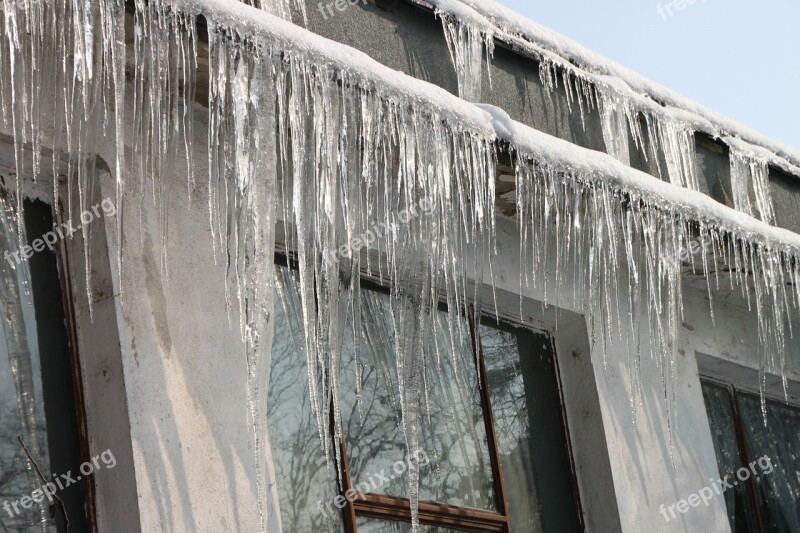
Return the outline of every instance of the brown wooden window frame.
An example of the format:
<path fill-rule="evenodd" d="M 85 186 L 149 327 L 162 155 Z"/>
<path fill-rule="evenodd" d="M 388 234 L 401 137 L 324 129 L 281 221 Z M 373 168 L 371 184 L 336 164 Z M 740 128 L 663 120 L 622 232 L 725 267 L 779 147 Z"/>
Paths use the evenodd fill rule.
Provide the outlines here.
<path fill-rule="evenodd" d="M 487 439 L 487 450 L 490 458 L 497 511 L 493 511 L 462 507 L 422 500 L 418 502 L 420 525 L 455 529 L 459 531 L 478 532 L 511 533 L 511 520 L 507 501 L 490 395 L 487 372 L 473 307 L 470 303 L 467 307 L 471 347 L 479 362 L 481 404 Z M 337 482 L 341 489 L 339 494 L 346 501 L 342 514 L 345 533 L 357 533 L 357 521 L 360 517 L 407 523 L 411 522 L 410 500 L 406 498 L 357 491 L 352 482 L 346 444 L 344 435 L 340 435 L 334 445 L 339 446 L 341 454 L 341 472 L 337 474 Z M 581 507 L 573 453 L 566 418 L 564 400 L 556 354 L 552 353 L 564 434 L 570 466 L 569 474 L 580 531 L 585 532 L 585 524 Z M 362 289 L 385 293 L 389 292 L 391 282 L 362 270 L 360 280 Z M 292 253 L 279 249 L 275 255 L 275 264 L 295 270 L 298 264 Z M 438 309 L 449 313 L 447 306 L 441 301 Z M 334 435 L 333 411 L 331 407 L 330 423 Z M 524 326 L 504 320 L 500 321 L 519 328 Z M 359 496 L 353 497 L 354 492 Z"/>

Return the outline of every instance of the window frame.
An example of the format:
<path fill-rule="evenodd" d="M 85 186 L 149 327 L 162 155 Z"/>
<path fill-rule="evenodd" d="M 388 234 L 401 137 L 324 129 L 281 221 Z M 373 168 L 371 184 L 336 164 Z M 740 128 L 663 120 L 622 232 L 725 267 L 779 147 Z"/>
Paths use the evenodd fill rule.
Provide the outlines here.
<path fill-rule="evenodd" d="M 748 441 L 740 408 L 739 399 L 740 394 L 761 395 L 759 391 L 737 384 L 728 381 L 724 381 L 717 377 L 700 373 L 700 385 L 707 384 L 726 390 L 733 414 L 733 424 L 735 429 L 740 462 L 743 466 L 750 464 L 753 460 L 753 455 Z M 765 533 L 766 529 L 762 512 L 758 488 L 754 476 L 750 476 L 744 483 L 746 484 L 751 506 L 754 511 L 753 517 L 757 533 Z M 779 402 L 800 410 L 800 402 L 794 401 L 789 401 L 769 390 L 764 392 L 764 400 Z"/>
<path fill-rule="evenodd" d="M 37 296 L 41 298 L 46 291 L 38 287 L 34 279 L 38 271 L 50 271 L 43 274 L 55 274 L 54 282 L 58 285 L 59 294 L 46 297 L 55 305 L 60 304 L 63 319 L 64 335 L 67 343 L 64 349 L 69 367 L 69 380 L 71 388 L 71 401 L 68 407 L 74 412 L 75 418 L 74 434 L 77 454 L 81 462 L 90 462 L 92 458 L 90 448 L 90 443 L 81 358 L 79 349 L 77 320 L 74 305 L 73 283 L 70 275 L 71 267 L 65 239 L 59 239 L 51 252 L 43 251 L 38 254 L 51 253 L 54 271 L 46 266 L 35 269 L 30 272 L 30 297 L 37 322 L 36 326 L 37 336 L 42 334 L 38 308 L 36 304 Z M 60 209 L 56 210 L 51 202 L 22 197 L 26 244 L 30 246 L 35 239 L 31 234 L 29 226 L 35 225 L 34 216 L 43 207 L 48 208 L 52 223 L 60 225 L 64 223 L 64 207 L 59 203 Z M 83 513 L 88 531 L 94 533 L 98 532 L 96 488 L 94 476 L 85 476 L 76 482 L 82 494 Z M 74 526 L 74 515 L 68 515 L 63 499 L 52 505 L 53 523 L 58 531 Z M 7 198 L 13 194 L 0 176 L 0 194 Z M 53 400 L 43 386 L 43 397 L 45 402 Z M 51 463 L 49 472 L 43 472 L 45 476 L 53 474 L 55 468 Z M 69 516 L 73 517 L 71 525 L 66 522 Z M 45 431 L 50 435 L 45 417 Z M 39 468 L 34 464 L 28 464 L 32 468 Z M 31 258 L 26 260 L 30 268 Z M 31 458 L 27 457 L 26 462 L 31 463 Z M 5 170 L 2 176 L 9 176 Z M 43 358 L 40 352 L 36 357 Z M 48 446 L 52 446 L 53 442 L 48 442 Z M 68 501 L 66 506 L 71 507 Z"/>
<path fill-rule="evenodd" d="M 79 346 L 78 322 L 74 306 L 75 298 L 73 292 L 74 285 L 71 276 L 71 265 L 65 239 L 60 239 L 55 248 L 55 257 L 61 289 L 61 299 L 63 308 L 65 327 L 68 340 L 69 362 L 72 371 L 71 376 L 73 387 L 73 399 L 77 420 L 78 445 L 81 458 L 84 462 L 91 460 L 91 453 L 88 416 L 85 395 L 82 363 Z M 99 529 L 97 518 L 97 494 L 95 476 L 83 476 L 83 487 L 86 517 L 91 533 L 97 533 Z M 51 206 L 54 223 L 61 225 L 65 223 L 63 205 L 59 204 L 60 209 L 56 210 Z"/>
<path fill-rule="evenodd" d="M 469 325 L 470 341 L 473 352 L 478 355 L 479 368 L 481 404 L 487 439 L 487 452 L 490 458 L 497 511 L 468 508 L 422 500 L 418 501 L 419 519 L 421 525 L 454 529 L 467 532 L 511 533 L 511 522 L 505 488 L 483 349 L 480 341 L 474 305 L 470 302 L 467 306 L 465 319 Z M 367 518 L 406 523 L 411 523 L 410 499 L 380 494 L 358 492 L 352 482 L 346 443 L 343 435 L 337 435 L 331 407 L 329 421 L 332 436 L 339 441 L 331 444 L 339 447 L 341 459 L 341 472 L 337 472 L 337 483 L 341 487 L 338 496 L 343 497 L 346 503 L 342 509 L 343 529 L 344 533 L 357 533 L 357 518 Z M 566 444 L 569 468 L 568 472 L 579 530 L 585 533 L 586 527 L 582 509 L 574 455 L 569 429 L 563 389 L 556 351 L 553 344 L 552 358 L 561 417 L 561 426 Z M 391 280 L 362 269 L 359 281 L 361 289 L 385 293 L 390 292 Z M 275 265 L 297 270 L 298 263 L 293 253 L 279 246 L 275 253 Z M 532 331 L 527 326 L 502 317 L 499 322 L 515 328 Z M 445 303 L 440 300 L 438 309 L 449 312 Z M 359 494 L 355 498 L 346 496 L 348 492 Z M 489 315 L 480 314 L 481 323 Z M 544 331 L 538 333 L 551 334 Z"/>

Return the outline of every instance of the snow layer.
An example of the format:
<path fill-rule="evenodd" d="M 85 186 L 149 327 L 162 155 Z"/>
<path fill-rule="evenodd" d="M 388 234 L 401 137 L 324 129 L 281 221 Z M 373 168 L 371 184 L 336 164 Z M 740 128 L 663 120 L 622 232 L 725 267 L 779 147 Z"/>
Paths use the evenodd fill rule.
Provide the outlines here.
<path fill-rule="evenodd" d="M 576 65 L 589 76 L 610 76 L 626 86 L 631 97 L 645 97 L 656 103 L 683 110 L 694 115 L 696 120 L 712 124 L 712 128 L 699 128 L 711 135 L 735 137 L 751 144 L 768 150 L 777 157 L 785 159 L 788 164 L 796 168 L 800 167 L 800 151 L 774 141 L 723 115 L 698 104 L 587 48 L 491 0 L 428 0 L 429 4 L 440 10 L 449 10 L 455 16 L 479 27 L 482 32 L 492 33 L 513 45 L 519 45 L 522 40 L 556 56 L 565 66 Z"/>

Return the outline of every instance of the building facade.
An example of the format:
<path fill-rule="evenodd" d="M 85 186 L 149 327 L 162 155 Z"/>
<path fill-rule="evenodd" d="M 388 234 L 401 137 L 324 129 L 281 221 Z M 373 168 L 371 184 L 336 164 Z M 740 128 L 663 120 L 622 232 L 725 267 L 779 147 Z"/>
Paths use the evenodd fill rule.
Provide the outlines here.
<path fill-rule="evenodd" d="M 2 67 L 3 154 L 0 187 L 4 339 L 0 344 L 1 427 L 3 522 L 10 531 L 64 530 L 67 516 L 74 531 L 484 531 L 795 531 L 800 527 L 799 344 L 792 336 L 800 309 L 799 154 L 679 97 L 488 1 L 402 0 L 270 3 L 261 7 L 221 0 L 103 1 L 91 6 L 15 5 L 5 10 Z"/>

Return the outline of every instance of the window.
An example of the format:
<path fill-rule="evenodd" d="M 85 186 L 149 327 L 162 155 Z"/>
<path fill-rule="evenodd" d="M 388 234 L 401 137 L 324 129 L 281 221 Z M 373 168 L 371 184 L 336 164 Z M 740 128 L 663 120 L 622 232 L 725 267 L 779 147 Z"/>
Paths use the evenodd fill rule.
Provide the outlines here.
<path fill-rule="evenodd" d="M 275 330 L 272 352 L 267 418 L 270 440 L 272 461 L 274 465 L 283 529 L 287 532 L 335 531 L 341 517 L 319 509 L 319 502 L 326 503 L 338 493 L 336 474 L 329 471 L 320 442 L 316 419 L 312 413 L 309 394 L 305 344 L 299 297 L 292 271 L 286 268 L 278 268 L 276 273 Z"/>
<path fill-rule="evenodd" d="M 767 424 L 765 428 L 760 395 L 706 379 L 701 383 L 721 476 L 729 475 L 740 483 L 724 493 L 732 531 L 738 533 L 751 531 L 789 533 L 800 531 L 800 408 L 772 398 L 766 398 Z M 744 475 L 738 476 L 737 471 L 755 462 L 755 474 L 743 479 Z"/>
<path fill-rule="evenodd" d="M 450 330 L 448 312 L 443 306 L 430 321 L 432 333 L 427 341 L 428 372 L 422 376 L 423 396 L 419 434 L 424 457 L 420 457 L 419 512 L 424 532 L 475 531 L 580 531 L 582 527 L 552 346 L 548 335 L 487 320 L 476 328 L 466 318 L 456 317 Z M 268 420 L 283 526 L 286 531 L 337 530 L 376 533 L 411 531 L 405 435 L 402 426 L 389 298 L 385 288 L 363 280 L 361 294 L 361 315 L 355 327 L 351 316 L 344 331 L 361 331 L 343 338 L 341 374 L 343 441 L 329 444 L 342 450 L 342 480 L 328 470 L 309 403 L 303 331 L 295 272 L 286 266 L 277 268 L 276 317 L 268 407 Z"/>
<path fill-rule="evenodd" d="M 44 485 L 36 466 L 44 477 L 75 470 L 83 461 L 86 442 L 79 415 L 80 389 L 77 370 L 77 356 L 70 346 L 56 254 L 46 248 L 33 254 L 26 266 L 16 261 L 13 254 L 18 248 L 16 230 L 9 199 L 4 194 L 0 175 L 0 313 L 0 463 L 0 523 L 2 531 L 67 531 L 63 517 L 66 511 L 72 531 L 91 531 L 91 513 L 86 510 L 91 498 L 86 497 L 92 491 L 89 478 L 56 494 L 65 507 L 49 504 L 48 500 L 31 503 L 32 492 Z M 50 206 L 38 201 L 25 202 L 25 229 L 30 243 L 54 227 Z M 24 267 L 29 270 L 30 287 L 26 286 Z M 27 452 L 17 440 L 20 436 Z"/>

